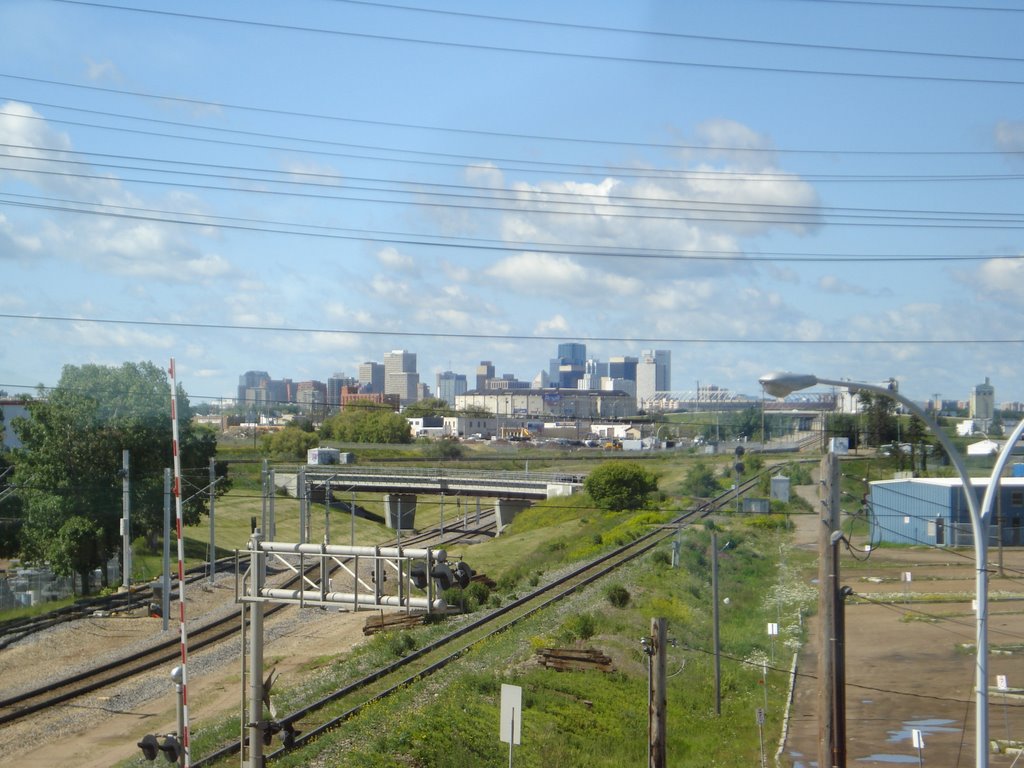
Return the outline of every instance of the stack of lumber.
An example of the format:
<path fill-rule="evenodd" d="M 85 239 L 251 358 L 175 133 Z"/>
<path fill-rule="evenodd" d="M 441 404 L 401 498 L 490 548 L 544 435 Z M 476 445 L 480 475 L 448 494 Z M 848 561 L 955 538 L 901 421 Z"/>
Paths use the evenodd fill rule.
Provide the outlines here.
<path fill-rule="evenodd" d="M 399 612 L 386 614 L 382 612 L 366 618 L 363 629 L 363 634 L 368 636 L 383 631 L 392 631 L 410 628 L 424 624 L 425 613 L 411 613 Z"/>
<path fill-rule="evenodd" d="M 545 667 L 561 671 L 572 671 L 595 670 L 610 672 L 614 669 L 611 658 L 605 654 L 595 649 L 544 648 L 537 651 L 539 663 Z"/>

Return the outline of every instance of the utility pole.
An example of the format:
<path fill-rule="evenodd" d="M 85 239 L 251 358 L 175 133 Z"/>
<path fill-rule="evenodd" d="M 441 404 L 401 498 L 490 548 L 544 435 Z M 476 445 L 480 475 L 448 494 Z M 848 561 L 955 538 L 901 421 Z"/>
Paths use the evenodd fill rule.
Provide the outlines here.
<path fill-rule="evenodd" d="M 130 463 L 129 450 L 125 449 L 122 452 L 122 468 L 120 473 L 122 478 L 122 505 L 123 511 L 121 523 L 121 530 L 123 542 L 122 571 L 123 589 L 130 593 L 132 569 L 131 539 L 130 530 L 130 477 L 129 473 Z"/>
<path fill-rule="evenodd" d="M 667 716 L 667 668 L 666 657 L 667 653 L 666 618 L 652 618 L 651 623 L 651 648 L 649 658 L 649 768 L 666 768 Z"/>
<path fill-rule="evenodd" d="M 249 629 L 250 649 L 248 674 L 249 678 L 249 702 L 248 721 L 245 725 L 248 731 L 249 750 L 247 768 L 264 768 L 263 736 L 267 723 L 263 716 L 264 694 L 263 661 L 264 626 L 263 621 L 263 603 L 258 599 L 254 599 L 249 605 L 250 624 Z M 265 555 L 259 548 L 263 539 L 261 531 L 256 530 L 250 540 L 251 557 L 250 572 L 250 597 L 258 598 L 264 585 L 265 577 Z"/>
<path fill-rule="evenodd" d="M 720 633 L 719 598 L 717 533 L 711 532 L 711 564 L 713 615 L 713 642 L 714 664 L 714 683 L 715 715 L 721 715 L 721 666 Z"/>
<path fill-rule="evenodd" d="M 216 559 L 215 532 L 215 495 L 216 475 L 215 458 L 211 457 L 209 461 L 209 583 L 213 584 L 215 579 Z"/>
<path fill-rule="evenodd" d="M 820 499 L 819 556 L 819 579 L 818 690 L 819 734 L 818 765 L 822 767 L 845 768 L 845 725 L 839 721 L 845 718 L 845 707 L 840 705 L 840 697 L 845 697 L 845 690 L 837 690 L 837 603 L 839 599 L 838 570 L 838 541 L 840 536 L 840 516 L 839 459 L 834 453 L 830 452 L 823 457 L 820 467 L 821 480 Z"/>

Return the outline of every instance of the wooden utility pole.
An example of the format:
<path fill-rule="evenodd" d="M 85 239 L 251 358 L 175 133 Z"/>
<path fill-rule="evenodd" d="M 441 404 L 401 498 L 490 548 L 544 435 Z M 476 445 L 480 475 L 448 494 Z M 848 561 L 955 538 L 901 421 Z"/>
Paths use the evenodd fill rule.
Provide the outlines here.
<path fill-rule="evenodd" d="M 718 569 L 718 558 L 717 533 L 711 532 L 711 561 L 713 617 L 713 642 L 715 715 L 721 715 L 721 661 Z"/>
<path fill-rule="evenodd" d="M 666 768 L 667 716 L 667 666 L 666 659 L 667 651 L 666 618 L 652 618 L 651 623 L 651 652 L 649 659 L 649 768 Z"/>
<path fill-rule="evenodd" d="M 842 645 L 837 633 L 837 606 L 840 599 L 837 535 L 840 530 L 840 478 L 838 457 L 830 451 L 822 460 L 820 467 L 821 480 L 820 499 L 819 556 L 819 579 L 818 688 L 819 742 L 818 765 L 823 767 L 845 768 L 845 702 L 839 700 L 845 696 L 845 685 L 837 685 L 842 668 L 836 653 Z"/>

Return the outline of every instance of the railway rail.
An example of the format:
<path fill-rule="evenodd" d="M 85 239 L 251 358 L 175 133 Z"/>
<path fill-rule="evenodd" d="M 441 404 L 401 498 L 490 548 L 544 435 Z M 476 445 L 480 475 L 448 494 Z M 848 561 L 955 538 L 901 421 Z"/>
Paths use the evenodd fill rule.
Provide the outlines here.
<path fill-rule="evenodd" d="M 740 493 L 748 491 L 758 483 L 755 477 L 689 511 L 638 539 L 592 560 L 525 596 L 496 609 L 393 663 L 349 684 L 327 696 L 277 719 L 276 724 L 287 737 L 288 745 L 265 753 L 265 760 L 272 761 L 295 749 L 304 747 L 357 715 L 364 709 L 415 682 L 440 670 L 462 657 L 474 646 L 568 597 L 613 571 L 645 554 L 676 533 L 679 527 L 704 518 L 726 506 Z M 235 741 L 192 763 L 194 767 L 211 766 L 241 751 L 241 741 Z"/>
<path fill-rule="evenodd" d="M 42 687 L 0 700 L 0 725 L 7 724 L 127 679 L 173 660 L 180 658 L 180 639 L 175 636 L 146 649 L 88 669 Z M 417 544 L 448 545 L 493 534 L 497 524 L 493 509 L 482 514 L 480 527 L 465 528 L 458 525 L 446 524 L 443 537 L 439 528 L 432 528 L 402 537 L 402 546 L 412 546 Z M 189 630 L 189 649 L 191 653 L 237 635 L 240 631 L 240 610 L 235 610 L 225 616 Z M 303 579 L 303 574 L 294 574 L 285 582 L 283 588 L 293 585 Z M 265 608 L 265 615 L 269 616 L 288 606 L 272 605 Z"/>

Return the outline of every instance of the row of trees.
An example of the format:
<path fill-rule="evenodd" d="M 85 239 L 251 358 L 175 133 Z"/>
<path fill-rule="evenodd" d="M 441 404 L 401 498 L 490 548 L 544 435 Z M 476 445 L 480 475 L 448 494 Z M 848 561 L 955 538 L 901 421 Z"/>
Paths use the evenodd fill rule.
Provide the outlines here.
<path fill-rule="evenodd" d="M 123 503 L 122 451 L 128 450 L 132 534 L 155 548 L 163 529 L 164 472 L 173 462 L 170 411 L 171 390 L 167 374 L 153 363 L 145 362 L 112 367 L 95 365 L 65 366 L 57 387 L 27 402 L 29 418 L 13 420 L 12 427 L 24 447 L 6 453 L 14 472 L 8 476 L 11 491 L 0 504 L 0 516 L 10 523 L 0 528 L 0 551 L 9 556 L 16 555 L 29 564 L 47 562 L 58 574 L 80 573 L 84 590 L 89 590 L 89 573 L 121 551 L 120 521 Z M 206 495 L 193 492 L 209 483 L 209 463 L 216 453 L 216 435 L 212 430 L 193 426 L 187 394 L 180 385 L 177 392 L 183 496 L 191 497 L 183 510 L 186 524 L 196 524 L 207 512 Z M 216 464 L 218 495 L 229 490 L 226 464 Z"/>
<path fill-rule="evenodd" d="M 273 455 L 302 457 L 309 448 L 317 446 L 321 441 L 332 440 L 348 443 L 403 444 L 411 443 L 413 439 L 408 419 L 450 415 L 454 412 L 445 400 L 437 398 L 427 398 L 406 407 L 401 414 L 396 413 L 387 406 L 374 404 L 354 404 L 327 417 L 317 431 L 309 420 L 303 420 L 279 432 L 264 436 L 262 446 L 264 452 Z M 487 417 L 493 415 L 478 408 L 456 412 L 461 416 L 474 417 Z"/>

